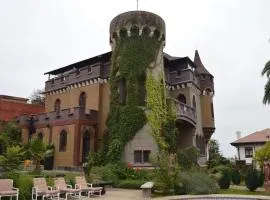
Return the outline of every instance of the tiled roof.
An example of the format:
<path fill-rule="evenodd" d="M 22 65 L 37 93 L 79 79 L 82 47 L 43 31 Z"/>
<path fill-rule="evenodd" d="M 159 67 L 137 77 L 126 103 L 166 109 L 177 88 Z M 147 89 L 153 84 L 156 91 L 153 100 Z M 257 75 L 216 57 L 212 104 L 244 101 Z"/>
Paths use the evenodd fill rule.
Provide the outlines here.
<path fill-rule="evenodd" d="M 239 139 L 231 143 L 231 145 L 236 146 L 239 144 L 252 143 L 263 143 L 269 141 L 270 141 L 270 128 L 269 128 L 259 131 L 253 133 Z"/>

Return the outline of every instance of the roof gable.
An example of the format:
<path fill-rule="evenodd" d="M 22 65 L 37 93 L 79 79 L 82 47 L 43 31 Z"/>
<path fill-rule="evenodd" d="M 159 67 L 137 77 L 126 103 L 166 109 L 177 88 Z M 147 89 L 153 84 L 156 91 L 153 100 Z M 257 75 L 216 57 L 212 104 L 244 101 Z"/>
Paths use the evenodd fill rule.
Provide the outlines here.
<path fill-rule="evenodd" d="M 253 133 L 239 139 L 231 143 L 231 145 L 236 146 L 240 144 L 251 143 L 264 143 L 268 141 L 270 141 L 270 128 L 269 128 L 259 131 Z"/>

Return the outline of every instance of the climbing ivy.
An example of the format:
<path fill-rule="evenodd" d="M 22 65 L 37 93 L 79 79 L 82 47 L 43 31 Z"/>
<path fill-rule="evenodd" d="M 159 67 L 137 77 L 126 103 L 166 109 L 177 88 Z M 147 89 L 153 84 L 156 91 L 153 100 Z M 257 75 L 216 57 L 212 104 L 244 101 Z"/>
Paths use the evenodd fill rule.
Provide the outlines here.
<path fill-rule="evenodd" d="M 131 36 L 128 37 L 126 30 L 120 30 L 120 37 L 114 34 L 115 44 L 115 48 L 112 53 L 111 61 L 110 82 L 111 91 L 110 104 L 110 109 L 107 120 L 108 134 L 106 152 L 106 158 L 107 162 L 116 162 L 120 161 L 125 146 L 146 123 L 148 120 L 153 130 L 152 134 L 160 148 L 168 150 L 168 146 L 164 132 L 171 129 L 171 125 L 168 121 L 169 117 L 165 98 L 164 85 L 156 82 L 156 81 L 147 70 L 152 63 L 157 60 L 157 58 L 161 43 L 156 37 L 159 37 L 159 33 L 155 32 L 153 37 L 149 37 L 149 32 L 146 31 L 139 35 L 139 30 L 135 28 L 136 29 L 131 29 Z M 143 90 L 139 87 L 146 84 L 147 102 L 147 106 L 151 109 L 150 113 L 146 117 L 144 104 L 142 107 L 140 97 Z M 120 84 L 123 79 L 125 84 L 125 98 L 124 102 L 120 101 Z M 144 83 L 140 83 L 143 79 Z"/>
<path fill-rule="evenodd" d="M 165 91 L 163 81 L 162 75 L 159 77 L 153 77 L 150 72 L 147 77 L 146 83 L 147 97 L 147 107 L 150 108 L 150 112 L 146 115 L 152 131 L 151 132 L 159 147 L 160 151 L 166 151 L 170 153 L 176 153 L 176 139 L 177 129 L 175 125 L 176 115 L 174 106 L 175 104 L 170 99 L 166 99 Z"/>

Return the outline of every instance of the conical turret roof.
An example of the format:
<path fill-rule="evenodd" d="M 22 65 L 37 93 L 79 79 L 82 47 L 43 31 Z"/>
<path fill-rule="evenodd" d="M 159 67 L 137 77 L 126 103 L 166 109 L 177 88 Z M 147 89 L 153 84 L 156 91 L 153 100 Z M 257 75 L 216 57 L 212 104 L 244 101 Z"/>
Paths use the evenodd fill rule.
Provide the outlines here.
<path fill-rule="evenodd" d="M 209 73 L 209 72 L 204 66 L 201 60 L 199 55 L 198 50 L 195 50 L 194 63 L 197 67 L 196 70 L 197 73 L 200 74 L 207 74 L 211 75 L 211 73 Z"/>

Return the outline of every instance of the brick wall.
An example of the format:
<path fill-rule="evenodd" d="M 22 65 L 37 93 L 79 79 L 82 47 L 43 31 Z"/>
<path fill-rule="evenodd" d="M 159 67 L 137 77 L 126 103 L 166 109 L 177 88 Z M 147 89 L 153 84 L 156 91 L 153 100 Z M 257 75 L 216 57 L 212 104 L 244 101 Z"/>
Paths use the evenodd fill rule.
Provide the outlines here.
<path fill-rule="evenodd" d="M 9 99 L 5 98 L 1 99 L 0 97 L 0 120 L 8 121 L 12 121 L 14 118 L 19 116 L 23 114 L 34 114 L 41 113 L 45 111 L 44 106 L 31 104 L 26 104 L 28 103 L 18 101 L 14 101 L 14 99 Z"/>

